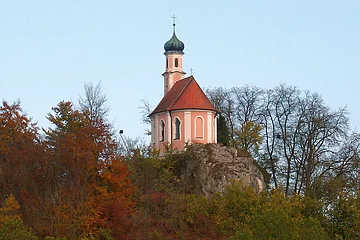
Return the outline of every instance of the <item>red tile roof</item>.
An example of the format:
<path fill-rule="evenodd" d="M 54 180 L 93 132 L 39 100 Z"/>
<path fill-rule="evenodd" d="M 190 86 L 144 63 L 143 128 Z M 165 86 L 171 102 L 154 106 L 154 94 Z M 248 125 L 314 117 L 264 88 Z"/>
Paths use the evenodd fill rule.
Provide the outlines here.
<path fill-rule="evenodd" d="M 191 76 L 178 81 L 177 81 L 171 89 L 163 98 L 157 106 L 149 116 L 151 116 L 154 114 L 166 111 L 186 109 L 193 109 L 210 110 L 218 112 L 218 111 L 212 104 L 202 90 L 196 81 L 193 76 Z"/>

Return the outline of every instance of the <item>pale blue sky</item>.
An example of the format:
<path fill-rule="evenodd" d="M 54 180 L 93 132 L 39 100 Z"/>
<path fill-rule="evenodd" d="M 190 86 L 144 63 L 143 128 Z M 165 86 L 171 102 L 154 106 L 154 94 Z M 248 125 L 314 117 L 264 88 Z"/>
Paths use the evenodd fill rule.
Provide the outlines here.
<path fill-rule="evenodd" d="M 253 85 L 263 88 L 271 88 L 283 83 L 321 94 L 326 104 L 333 109 L 348 106 L 352 128 L 360 129 L 360 113 L 358 105 L 360 100 L 360 1 L 305 0 L 299 1 L 199 1 L 192 0 L 178 1 L 60 1 L 2 1 L 0 6 L 0 98 L 11 102 L 20 98 L 24 110 L 42 127 L 50 126 L 45 116 L 61 100 L 77 100 L 79 95 L 83 93 L 84 82 L 98 83 L 101 79 L 103 90 L 107 96 L 110 109 L 110 119 L 118 129 L 123 129 L 126 136 L 133 137 L 142 136 L 145 128 L 140 119 L 141 99 L 147 98 L 154 107 L 159 102 L 163 93 L 163 79 L 161 75 L 166 67 L 163 45 L 172 35 L 172 14 L 177 15 L 177 36 L 185 43 L 184 70 L 190 74 L 190 68 L 201 87 L 228 87 Z"/>

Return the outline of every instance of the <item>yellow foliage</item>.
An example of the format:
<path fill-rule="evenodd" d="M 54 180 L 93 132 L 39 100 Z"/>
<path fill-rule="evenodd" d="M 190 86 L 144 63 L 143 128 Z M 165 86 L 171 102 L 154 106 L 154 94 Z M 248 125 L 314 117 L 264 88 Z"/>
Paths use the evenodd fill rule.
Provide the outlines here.
<path fill-rule="evenodd" d="M 237 130 L 235 130 L 235 137 L 234 144 L 235 146 L 243 149 L 248 150 L 253 146 L 257 148 L 264 138 L 260 135 L 262 128 L 259 124 L 250 121 L 246 121 L 246 122 L 242 124 L 241 129 Z"/>
<path fill-rule="evenodd" d="M 19 203 L 18 203 L 13 195 L 10 195 L 5 201 L 3 207 L 0 208 L 0 226 L 1 226 L 6 222 L 10 220 L 21 220 L 20 214 L 19 211 L 20 208 Z"/>

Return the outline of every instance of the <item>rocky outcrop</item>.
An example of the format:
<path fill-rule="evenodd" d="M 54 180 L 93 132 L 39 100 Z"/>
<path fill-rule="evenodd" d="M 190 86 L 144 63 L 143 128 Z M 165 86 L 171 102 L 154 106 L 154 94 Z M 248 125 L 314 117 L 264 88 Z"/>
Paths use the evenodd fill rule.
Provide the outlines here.
<path fill-rule="evenodd" d="M 230 148 L 217 144 L 193 144 L 187 147 L 184 156 L 181 166 L 181 179 L 187 186 L 190 191 L 197 193 L 201 193 L 206 195 L 210 195 L 216 192 L 222 192 L 232 179 L 241 180 L 244 185 L 253 187 L 258 193 L 265 189 L 265 184 L 263 175 L 255 163 L 255 161 L 248 152 L 238 152 L 235 148 Z"/>

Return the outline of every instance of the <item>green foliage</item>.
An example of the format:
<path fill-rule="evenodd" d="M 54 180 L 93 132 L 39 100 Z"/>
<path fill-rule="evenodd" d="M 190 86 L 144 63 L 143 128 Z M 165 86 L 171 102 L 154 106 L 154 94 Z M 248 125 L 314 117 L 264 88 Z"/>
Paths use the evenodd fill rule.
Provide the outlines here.
<path fill-rule="evenodd" d="M 360 203 L 359 194 L 355 195 L 350 195 L 343 192 L 340 192 L 337 199 L 332 203 L 327 213 L 329 216 L 329 221 L 325 224 L 328 231 L 333 237 L 337 236 L 342 238 L 341 239 L 360 239 Z"/>
<path fill-rule="evenodd" d="M 217 142 L 222 144 L 225 146 L 229 146 L 230 142 L 229 131 L 228 126 L 227 128 L 225 117 L 220 114 L 219 114 L 217 126 Z"/>
<path fill-rule="evenodd" d="M 0 208 L 0 239 L 9 240 L 16 240 L 21 239 L 28 240 L 32 240 L 39 239 L 33 234 L 32 229 L 25 226 L 21 219 L 19 210 L 20 206 L 13 195 L 10 195 L 5 201 L 3 207 Z"/>
<path fill-rule="evenodd" d="M 214 195 L 211 199 L 210 207 L 208 211 L 214 220 L 217 225 L 219 230 L 227 235 L 231 235 L 239 229 L 245 225 L 249 223 L 251 216 L 255 214 L 259 205 L 262 200 L 263 202 L 263 196 L 256 193 L 254 191 L 251 187 L 245 187 L 241 182 L 234 182 L 226 188 L 225 192 Z"/>
<path fill-rule="evenodd" d="M 256 193 L 253 188 L 246 186 L 237 181 L 232 181 L 223 193 L 218 193 L 208 197 L 191 194 L 182 183 L 179 170 L 184 161 L 192 161 L 186 155 L 172 153 L 163 158 L 153 157 L 137 157 L 128 162 L 131 166 L 134 182 L 138 181 L 141 190 L 139 197 L 136 219 L 143 219 L 136 228 L 143 229 L 138 234 L 145 237 L 145 232 L 149 234 L 155 239 L 186 239 L 190 236 L 196 239 L 306 239 L 328 239 L 328 235 L 321 223 L 326 219 L 322 211 L 323 203 L 313 198 L 296 195 L 286 196 L 281 189 L 273 190 L 268 195 L 264 192 L 260 194 Z"/>
<path fill-rule="evenodd" d="M 303 214 L 306 207 L 304 200 L 301 196 L 295 195 L 287 198 L 281 190 L 273 190 L 268 201 L 264 203 L 259 214 L 254 215 L 252 219 L 253 233 L 257 239 L 326 239 L 327 237 L 318 220 L 308 217 Z"/>
<path fill-rule="evenodd" d="M 309 212 L 307 203 L 312 201 L 305 201 L 303 197 L 299 196 L 286 197 L 281 190 L 273 190 L 269 196 L 261 194 L 257 194 L 249 187 L 244 187 L 240 182 L 233 182 L 225 191 L 223 194 L 217 194 L 211 197 L 209 207 L 207 213 L 215 222 L 217 229 L 230 239 L 323 239 L 327 239 L 327 235 L 321 225 L 319 220 L 315 218 L 306 216 L 304 213 Z"/>
<path fill-rule="evenodd" d="M 66 240 L 66 238 L 60 238 L 50 237 L 48 236 L 43 239 L 45 240 Z"/>
<path fill-rule="evenodd" d="M 310 217 L 306 218 L 302 213 L 304 206 L 301 198 L 297 196 L 291 197 L 284 197 L 282 193 L 274 192 L 271 196 L 270 200 L 263 205 L 259 213 L 254 215 L 251 220 L 250 223 L 255 239 L 326 239 L 327 237 L 321 226 L 319 221 Z"/>
<path fill-rule="evenodd" d="M 111 229 L 107 228 L 105 229 L 101 228 L 99 231 L 98 237 L 96 237 L 92 234 L 91 234 L 88 236 L 82 237 L 81 240 L 94 240 L 98 239 L 105 240 L 113 240 L 114 238 L 112 237 L 112 233 Z M 60 239 L 57 240 L 62 240 L 63 239 Z M 64 238 L 63 240 L 64 240 L 66 239 Z M 54 240 L 56 240 L 55 238 Z"/>
<path fill-rule="evenodd" d="M 36 240 L 38 239 L 34 234 L 31 229 L 25 226 L 21 220 L 17 219 L 18 220 L 10 220 L 4 223 L 0 229 L 0 239 L 5 240 Z"/>

